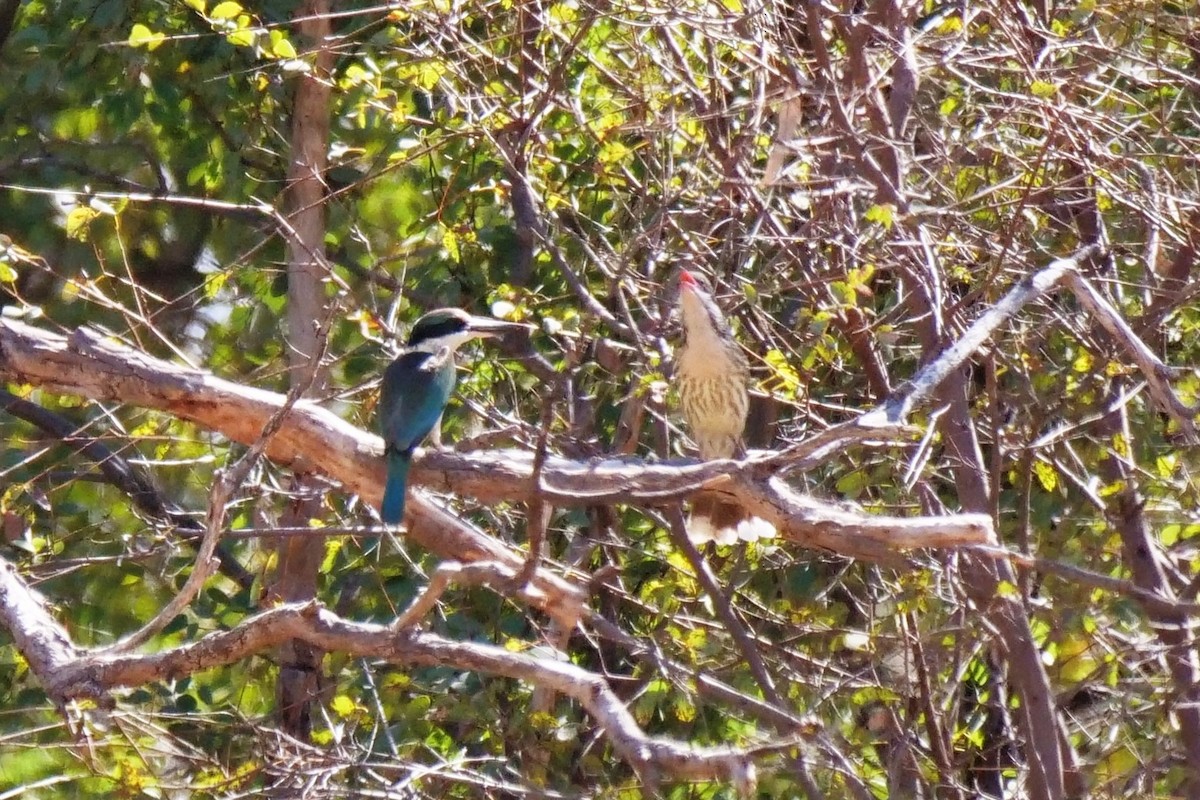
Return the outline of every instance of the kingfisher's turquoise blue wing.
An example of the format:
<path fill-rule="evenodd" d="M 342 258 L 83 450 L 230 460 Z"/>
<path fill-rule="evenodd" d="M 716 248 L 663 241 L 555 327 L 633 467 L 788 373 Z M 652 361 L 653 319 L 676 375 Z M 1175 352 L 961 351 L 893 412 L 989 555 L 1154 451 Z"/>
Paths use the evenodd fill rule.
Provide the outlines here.
<path fill-rule="evenodd" d="M 452 355 L 448 352 L 433 354 L 421 351 L 403 353 L 387 367 L 383 376 L 378 416 L 380 432 L 389 451 L 408 452 L 420 444 L 437 422 L 445 407 L 453 390 L 455 376 Z"/>
<path fill-rule="evenodd" d="M 383 377 L 378 412 L 380 431 L 386 444 L 387 478 L 381 510 L 381 520 L 388 525 L 399 525 L 403 519 L 407 486 L 407 479 L 412 451 L 428 434 L 440 417 L 453 389 L 455 374 L 452 354 L 447 350 L 436 354 L 414 351 L 402 354 L 387 367 Z"/>

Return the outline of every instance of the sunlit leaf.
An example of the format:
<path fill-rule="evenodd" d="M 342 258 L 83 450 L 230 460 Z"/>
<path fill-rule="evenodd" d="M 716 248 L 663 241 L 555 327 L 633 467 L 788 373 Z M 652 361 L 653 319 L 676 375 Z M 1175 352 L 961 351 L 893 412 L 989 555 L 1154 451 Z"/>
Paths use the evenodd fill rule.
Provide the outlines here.
<path fill-rule="evenodd" d="M 1057 85 L 1051 82 L 1040 80 L 1034 80 L 1030 86 L 1030 91 L 1035 97 L 1046 98 L 1054 96 L 1058 91 Z"/>
<path fill-rule="evenodd" d="M 872 206 L 865 211 L 864 217 L 867 221 L 875 223 L 889 229 L 894 225 L 896 216 L 896 207 L 891 204 L 881 204 Z"/>
<path fill-rule="evenodd" d="M 1129 774 L 1142 766 L 1142 759 L 1126 745 L 1121 745 L 1107 754 L 1096 763 L 1093 768 L 1094 779 L 1101 781 L 1112 781 Z"/>
<path fill-rule="evenodd" d="M 284 32 L 277 29 L 270 30 L 268 50 L 274 57 L 282 59 L 293 59 L 297 57 L 297 52 Z"/>
<path fill-rule="evenodd" d="M 213 7 L 208 16 L 213 19 L 220 20 L 231 20 L 243 13 L 243 7 L 238 3 L 233 0 L 225 0 Z"/>
<path fill-rule="evenodd" d="M 456 260 L 460 260 L 462 256 L 460 248 L 460 240 L 458 235 L 451 228 L 444 228 L 442 235 L 442 244 L 451 259 Z"/>
<path fill-rule="evenodd" d="M 131 32 L 128 38 L 128 44 L 134 48 L 144 47 L 150 51 L 157 49 L 165 39 L 165 34 L 153 31 L 142 23 L 138 23 L 132 26 Z"/>
<path fill-rule="evenodd" d="M 66 232 L 69 237 L 81 241 L 87 241 L 91 222 L 101 215 L 99 211 L 87 206 L 77 206 L 68 213 L 66 221 Z"/>
<path fill-rule="evenodd" d="M 247 47 L 253 46 L 259 32 L 249 27 L 250 20 L 247 16 L 238 17 L 238 21 L 237 29 L 226 35 L 226 40 L 231 44 L 236 46 Z"/>
<path fill-rule="evenodd" d="M 339 716 L 344 718 L 352 716 L 359 712 L 360 706 L 350 697 L 346 695 L 337 695 L 330 701 L 330 708 Z"/>
<path fill-rule="evenodd" d="M 764 361 L 770 371 L 770 378 L 767 384 L 771 387 L 780 391 L 786 395 L 795 397 L 802 385 L 800 375 L 792 365 L 787 355 L 778 349 L 771 349 L 764 355 Z"/>
<path fill-rule="evenodd" d="M 1041 486 L 1046 492 L 1054 492 L 1058 486 L 1058 474 L 1054 466 L 1043 461 L 1038 460 L 1033 462 L 1033 470 Z"/>

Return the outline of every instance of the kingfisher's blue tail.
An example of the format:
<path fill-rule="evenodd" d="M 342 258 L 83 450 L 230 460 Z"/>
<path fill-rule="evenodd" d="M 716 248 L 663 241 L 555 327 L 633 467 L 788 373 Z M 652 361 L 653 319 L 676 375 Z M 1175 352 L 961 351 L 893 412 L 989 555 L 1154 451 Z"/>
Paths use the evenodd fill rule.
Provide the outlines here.
<path fill-rule="evenodd" d="M 386 456 L 387 460 L 387 475 L 384 494 L 380 512 L 382 522 L 387 525 L 399 525 L 403 519 L 406 495 L 407 478 L 411 460 L 411 454 L 393 451 L 389 451 Z"/>

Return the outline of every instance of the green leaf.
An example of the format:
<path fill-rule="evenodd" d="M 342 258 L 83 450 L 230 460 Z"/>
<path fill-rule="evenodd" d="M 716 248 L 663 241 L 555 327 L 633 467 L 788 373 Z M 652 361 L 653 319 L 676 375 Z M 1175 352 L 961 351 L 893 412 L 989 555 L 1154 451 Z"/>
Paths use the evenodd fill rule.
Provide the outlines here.
<path fill-rule="evenodd" d="M 1095 674 L 1098 664 L 1095 657 L 1085 653 L 1063 659 L 1060 670 L 1060 678 L 1070 683 L 1077 683 L 1087 680 Z"/>
<path fill-rule="evenodd" d="M 460 247 L 459 238 L 455 232 L 449 228 L 444 228 L 442 239 L 442 244 L 451 259 L 456 261 L 460 261 L 462 256 Z"/>
<path fill-rule="evenodd" d="M 854 288 L 847 281 L 832 281 L 829 285 L 830 291 L 840 302 L 841 305 L 847 307 L 853 307 L 857 306 L 857 293 Z"/>
<path fill-rule="evenodd" d="M 417 72 L 417 83 L 423 88 L 430 91 L 436 87 L 446 71 L 444 65 L 436 62 L 425 62 L 420 65 Z"/>
<path fill-rule="evenodd" d="M 144 24 L 138 23 L 132 27 L 128 40 L 128 44 L 132 47 L 137 48 L 144 47 L 150 51 L 157 49 L 165 39 L 165 34 L 153 31 Z"/>
<path fill-rule="evenodd" d="M 254 29 L 249 27 L 251 21 L 248 16 L 243 15 L 237 19 L 237 29 L 226 36 L 227 41 L 234 46 L 247 47 L 253 46 L 256 40 L 258 32 Z"/>
<path fill-rule="evenodd" d="M 621 142 L 613 140 L 609 140 L 601 146 L 597 155 L 598 161 L 603 164 L 611 164 L 626 161 L 632 150 Z"/>
<path fill-rule="evenodd" d="M 268 48 L 268 52 L 276 58 L 285 59 L 293 59 L 297 57 L 297 52 L 283 31 L 276 29 L 270 31 L 269 38 L 270 42 Z"/>
<path fill-rule="evenodd" d="M 880 225 L 886 229 L 892 228 L 895 222 L 896 212 L 896 207 L 892 204 L 880 204 L 871 207 L 865 212 L 864 216 L 866 220 Z"/>
<path fill-rule="evenodd" d="M 1042 80 L 1034 80 L 1030 86 L 1030 91 L 1035 97 L 1044 98 L 1048 98 L 1053 96 L 1058 92 L 1058 88 L 1056 84 Z"/>
<path fill-rule="evenodd" d="M 319 570 L 321 574 L 327 574 L 331 572 L 336 562 L 337 555 L 341 550 L 345 540 L 334 537 L 326 538 L 324 549 L 324 556 L 321 566 Z M 314 527 L 319 527 L 319 520 L 313 520 L 309 523 Z"/>
<path fill-rule="evenodd" d="M 1169 478 L 1175 473 L 1178 463 L 1178 458 L 1176 454 L 1159 455 L 1156 459 L 1155 466 L 1158 476 L 1162 478 Z"/>
<path fill-rule="evenodd" d="M 772 386 L 777 388 L 785 394 L 794 397 L 802 386 L 800 375 L 791 364 L 790 359 L 781 350 L 773 348 L 766 353 L 764 360 L 771 372 L 771 376 L 767 383 Z"/>
<path fill-rule="evenodd" d="M 85 206 L 78 206 L 68 213 L 66 221 L 66 231 L 68 237 L 82 242 L 88 240 L 89 228 L 92 221 L 101 215 L 99 211 Z"/>
<path fill-rule="evenodd" d="M 1035 461 L 1033 467 L 1035 475 L 1044 490 L 1048 492 L 1053 492 L 1057 488 L 1058 480 L 1057 472 L 1053 466 L 1047 463 L 1040 461 Z"/>
<path fill-rule="evenodd" d="M 961 16 L 953 15 L 948 17 L 938 26 L 937 31 L 938 35 L 947 36 L 959 33 L 963 30 L 963 21 Z"/>
<path fill-rule="evenodd" d="M 330 704 L 331 709 L 339 716 L 345 718 L 354 715 L 360 708 L 351 697 L 343 694 L 335 696 Z"/>
<path fill-rule="evenodd" d="M 225 286 L 229 278 L 229 272 L 216 272 L 206 277 L 204 284 L 204 294 L 207 299 L 212 300 L 218 295 Z"/>
<path fill-rule="evenodd" d="M 696 706 L 683 697 L 677 697 L 672 704 L 674 714 L 676 719 L 682 722 L 689 723 L 695 720 L 697 713 Z"/>
<path fill-rule="evenodd" d="M 1098 761 L 1092 769 L 1093 779 L 1104 783 L 1112 782 L 1132 773 L 1143 766 L 1143 757 L 1137 753 L 1128 745 L 1121 745 Z"/>
<path fill-rule="evenodd" d="M 209 15 L 210 19 L 225 20 L 231 20 L 243 13 L 243 7 L 238 3 L 233 0 L 225 0 L 213 8 Z"/>
<path fill-rule="evenodd" d="M 835 485 L 838 492 L 845 497 L 853 499 L 859 495 L 866 487 L 866 475 L 860 470 L 856 470 L 842 476 L 837 480 Z"/>

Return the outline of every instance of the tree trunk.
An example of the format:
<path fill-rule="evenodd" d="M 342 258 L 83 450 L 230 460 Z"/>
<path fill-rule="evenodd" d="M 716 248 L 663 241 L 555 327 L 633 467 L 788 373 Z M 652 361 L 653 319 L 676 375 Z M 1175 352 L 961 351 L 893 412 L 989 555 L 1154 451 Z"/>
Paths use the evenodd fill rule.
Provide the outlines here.
<path fill-rule="evenodd" d="M 327 372 L 320 362 L 323 344 L 318 325 L 330 313 L 325 300 L 325 172 L 329 142 L 330 71 L 334 53 L 328 48 L 330 0 L 307 0 L 296 7 L 295 26 L 305 53 L 311 53 L 312 70 L 297 79 L 293 101 L 291 156 L 286 195 L 290 231 L 286 231 L 288 260 L 287 344 L 292 385 L 313 375 L 308 395 L 320 397 L 327 383 Z M 319 691 L 322 650 L 294 639 L 279 652 L 280 673 L 277 688 L 277 714 L 281 729 L 303 741 L 311 732 L 311 706 Z M 270 602 L 296 602 L 315 597 L 318 570 L 325 546 L 321 537 L 285 537 L 276 542 L 278 557 L 268 594 Z M 298 473 L 293 488 L 296 497 L 279 522 L 286 527 L 304 526 L 319 509 L 319 493 L 308 477 Z"/>

